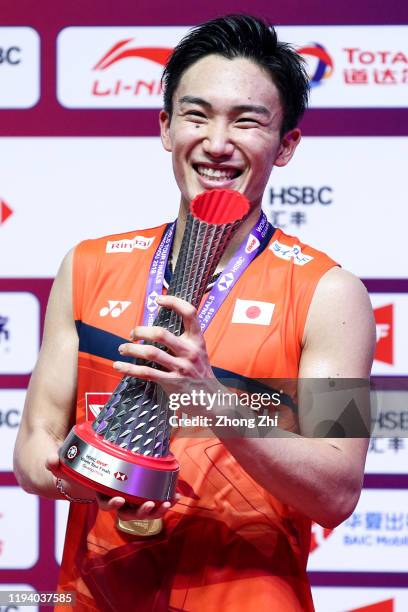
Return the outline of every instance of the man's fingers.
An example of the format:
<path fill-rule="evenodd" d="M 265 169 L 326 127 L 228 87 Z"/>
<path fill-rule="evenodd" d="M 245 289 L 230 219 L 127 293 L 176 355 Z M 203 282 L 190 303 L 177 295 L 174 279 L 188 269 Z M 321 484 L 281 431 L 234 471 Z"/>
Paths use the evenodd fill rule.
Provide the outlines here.
<path fill-rule="evenodd" d="M 188 335 L 194 335 L 201 334 L 201 329 L 197 317 L 197 310 L 189 303 L 183 299 L 167 295 L 166 296 L 162 295 L 157 298 L 157 303 L 161 306 L 173 310 L 182 317 L 185 331 Z"/>

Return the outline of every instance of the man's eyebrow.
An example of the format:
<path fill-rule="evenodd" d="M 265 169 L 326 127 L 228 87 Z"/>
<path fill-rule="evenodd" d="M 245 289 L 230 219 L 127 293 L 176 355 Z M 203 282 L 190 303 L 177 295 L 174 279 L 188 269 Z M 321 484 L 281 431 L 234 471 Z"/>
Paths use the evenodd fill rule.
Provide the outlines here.
<path fill-rule="evenodd" d="M 271 112 L 264 106 L 260 105 L 244 104 L 240 105 L 233 106 L 233 110 L 237 112 L 252 112 L 257 114 L 261 114 L 267 117 L 271 117 Z"/>
<path fill-rule="evenodd" d="M 271 117 L 271 113 L 266 107 L 262 105 L 244 104 L 240 104 L 232 107 L 232 112 L 252 112 L 258 114 L 264 115 L 266 117 Z M 179 99 L 179 104 L 195 104 L 203 106 L 208 109 L 212 109 L 212 104 L 203 98 L 186 95 Z"/>
<path fill-rule="evenodd" d="M 202 98 L 187 95 L 182 97 L 178 100 L 179 104 L 195 104 L 203 106 L 210 109 L 212 106 L 209 102 Z"/>

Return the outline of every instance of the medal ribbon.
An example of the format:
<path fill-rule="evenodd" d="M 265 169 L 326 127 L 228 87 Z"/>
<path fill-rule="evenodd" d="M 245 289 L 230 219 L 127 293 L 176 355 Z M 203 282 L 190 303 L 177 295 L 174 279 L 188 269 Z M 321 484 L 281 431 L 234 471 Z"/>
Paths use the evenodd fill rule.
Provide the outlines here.
<path fill-rule="evenodd" d="M 261 211 L 259 218 L 249 233 L 242 242 L 228 263 L 222 274 L 213 287 L 199 311 L 198 316 L 202 332 L 206 330 L 227 296 L 241 276 L 263 246 L 263 242 L 268 232 L 268 222 L 265 213 Z M 162 292 L 164 275 L 174 235 L 176 223 L 174 222 L 168 226 L 154 255 L 150 269 L 147 286 L 143 318 L 143 325 L 152 325 L 158 310 L 156 299 Z"/>

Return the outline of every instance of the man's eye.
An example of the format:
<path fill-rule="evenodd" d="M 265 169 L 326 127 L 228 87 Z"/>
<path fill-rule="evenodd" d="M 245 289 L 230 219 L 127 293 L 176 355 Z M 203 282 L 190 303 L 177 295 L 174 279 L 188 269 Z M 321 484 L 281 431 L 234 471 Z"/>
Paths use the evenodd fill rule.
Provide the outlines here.
<path fill-rule="evenodd" d="M 206 117 L 204 113 L 200 111 L 196 111 L 192 110 L 193 111 L 187 111 L 185 114 L 185 116 L 189 118 L 190 117 L 195 119 L 199 118 L 200 119 L 206 119 Z"/>
<path fill-rule="evenodd" d="M 246 117 L 242 117 L 238 119 L 237 119 L 236 123 L 237 123 L 244 127 L 245 126 L 255 126 L 260 125 L 259 121 L 258 121 L 254 118 Z"/>

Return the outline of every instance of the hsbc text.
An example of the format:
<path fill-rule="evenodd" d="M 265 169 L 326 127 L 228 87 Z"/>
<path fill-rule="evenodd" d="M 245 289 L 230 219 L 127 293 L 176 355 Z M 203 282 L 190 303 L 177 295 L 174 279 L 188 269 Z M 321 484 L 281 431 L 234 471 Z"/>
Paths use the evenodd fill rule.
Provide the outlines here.
<path fill-rule="evenodd" d="M 13 65 L 17 65 L 21 63 L 21 48 L 13 46 L 13 47 L 6 48 L 0 47 L 0 65 L 5 64 Z"/>
<path fill-rule="evenodd" d="M 295 205 L 299 204 L 306 205 L 320 204 L 325 206 L 333 203 L 333 188 L 328 186 L 324 186 L 317 188 L 310 186 L 291 186 L 289 187 L 283 187 L 279 189 L 271 187 L 269 191 L 269 201 L 270 205 L 274 205 L 277 203 L 281 205 Z"/>

